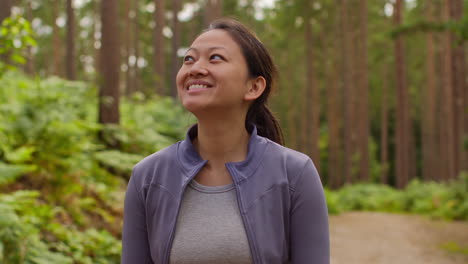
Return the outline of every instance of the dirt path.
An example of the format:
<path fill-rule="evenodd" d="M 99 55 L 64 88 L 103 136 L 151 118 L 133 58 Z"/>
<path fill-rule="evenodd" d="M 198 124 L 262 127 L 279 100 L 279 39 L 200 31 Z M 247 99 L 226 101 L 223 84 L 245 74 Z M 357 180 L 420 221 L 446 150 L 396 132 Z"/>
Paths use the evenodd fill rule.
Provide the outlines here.
<path fill-rule="evenodd" d="M 468 255 L 460 253 L 455 253 L 442 249 L 442 245 L 449 243 L 454 243 L 463 248 L 468 248 L 468 222 L 455 222 L 435 221 L 421 216 L 366 212 L 351 212 L 330 217 L 331 247 L 331 264 L 369 264 L 373 263 L 384 264 L 404 264 L 408 263 L 415 264 L 468 264 Z"/>

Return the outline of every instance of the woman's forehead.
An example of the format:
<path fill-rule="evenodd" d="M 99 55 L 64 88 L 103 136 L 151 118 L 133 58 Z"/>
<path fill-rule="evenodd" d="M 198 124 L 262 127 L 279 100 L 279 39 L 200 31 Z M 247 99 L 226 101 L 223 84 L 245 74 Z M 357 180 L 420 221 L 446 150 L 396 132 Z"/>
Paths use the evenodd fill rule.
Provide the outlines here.
<path fill-rule="evenodd" d="M 198 50 L 201 49 L 216 49 L 214 48 L 230 50 L 235 49 L 240 50 L 239 46 L 229 34 L 229 33 L 223 30 L 218 29 L 214 29 L 203 33 L 196 38 L 193 42 L 190 48 Z"/>

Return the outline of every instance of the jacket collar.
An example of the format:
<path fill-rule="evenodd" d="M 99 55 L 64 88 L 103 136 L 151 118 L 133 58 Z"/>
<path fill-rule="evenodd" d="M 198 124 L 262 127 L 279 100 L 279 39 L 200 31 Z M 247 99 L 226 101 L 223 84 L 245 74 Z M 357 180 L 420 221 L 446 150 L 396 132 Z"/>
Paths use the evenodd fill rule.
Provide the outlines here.
<path fill-rule="evenodd" d="M 248 129 L 250 136 L 248 147 L 247 158 L 243 161 L 226 163 L 226 166 L 233 169 L 234 173 L 231 172 L 234 182 L 240 182 L 250 177 L 260 164 L 269 141 L 265 138 L 257 134 L 257 129 L 255 125 L 251 125 Z M 180 163 L 185 176 L 191 178 L 209 161 L 203 160 L 191 142 L 197 135 L 197 125 L 195 124 L 190 128 L 186 134 L 186 138 L 182 141 L 180 143 L 177 150 L 177 157 Z"/>

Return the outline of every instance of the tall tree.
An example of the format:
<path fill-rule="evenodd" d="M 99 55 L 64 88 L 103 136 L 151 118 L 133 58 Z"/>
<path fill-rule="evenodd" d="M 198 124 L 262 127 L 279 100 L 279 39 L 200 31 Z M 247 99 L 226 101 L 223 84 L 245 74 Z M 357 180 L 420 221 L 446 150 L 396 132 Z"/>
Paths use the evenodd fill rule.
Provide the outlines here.
<path fill-rule="evenodd" d="M 359 19 L 360 17 L 359 36 L 359 67 L 358 65 L 359 73 L 359 81 L 358 85 L 359 93 L 358 100 L 359 114 L 356 119 L 359 123 L 359 134 L 358 138 L 359 158 L 359 175 L 361 180 L 366 181 L 369 179 L 369 148 L 368 144 L 369 140 L 369 106 L 368 75 L 367 48 L 368 50 L 367 41 L 367 31 L 368 17 L 367 0 L 360 0 L 360 12 Z"/>
<path fill-rule="evenodd" d="M 353 102 L 352 98 L 353 92 L 353 77 L 352 42 L 350 33 L 349 16 L 349 1 L 345 0 L 341 0 L 340 9 L 340 30 L 342 38 L 340 42 L 340 46 L 342 61 L 342 82 L 341 82 L 343 98 L 344 123 L 343 127 L 344 147 L 344 175 L 346 183 L 351 183 L 353 180 L 352 170 L 353 154 L 353 144 L 355 136 L 354 134 L 353 111 Z"/>
<path fill-rule="evenodd" d="M 10 17 L 11 13 L 12 4 L 12 0 L 4 0 L 0 1 L 0 25 L 2 24 L 3 20 L 9 17 Z M 1 54 L 3 55 L 0 55 L 0 60 L 2 60 L 4 62 L 8 63 L 8 58 L 9 56 L 5 54 Z"/>
<path fill-rule="evenodd" d="M 173 33 L 172 40 L 172 68 L 171 81 L 172 85 L 170 95 L 176 99 L 177 93 L 177 87 L 175 81 L 177 73 L 180 67 L 178 52 L 179 46 L 180 48 L 181 40 L 180 23 L 178 18 L 178 14 L 181 8 L 181 0 L 172 0 L 173 21 L 172 28 Z"/>
<path fill-rule="evenodd" d="M 387 64 L 383 62 L 382 79 L 381 104 L 381 121 L 380 128 L 381 126 L 380 145 L 380 161 L 382 169 L 380 177 L 381 183 L 385 184 L 389 183 L 388 174 L 389 170 L 388 147 L 388 141 L 389 135 L 388 137 L 389 111 L 389 105 L 388 107 L 389 95 L 388 91 L 389 83 L 389 70 Z"/>
<path fill-rule="evenodd" d="M 464 135 L 468 133 L 468 126 L 466 131 L 464 127 L 465 119 L 468 121 L 467 113 L 468 105 L 467 99 L 468 87 L 466 80 L 466 59 L 464 45 L 458 41 L 453 33 L 451 33 L 451 38 L 452 42 L 451 49 L 452 62 L 454 103 L 454 113 L 455 117 L 454 124 L 455 149 L 456 157 L 455 171 L 457 174 L 462 170 L 468 170 L 468 153 L 466 149 L 464 149 Z M 463 0 L 451 0 L 450 3 L 451 18 L 455 21 L 460 21 L 463 16 Z"/>
<path fill-rule="evenodd" d="M 54 4 L 52 6 L 52 31 L 53 37 L 52 35 L 53 40 L 52 59 L 53 60 L 51 64 L 52 67 L 51 72 L 54 75 L 59 76 L 63 75 L 61 73 L 62 47 L 60 34 L 60 30 L 57 24 L 57 20 L 59 16 L 59 0 L 54 0 Z"/>
<path fill-rule="evenodd" d="M 67 79 L 72 80 L 76 79 L 75 46 L 75 18 L 73 6 L 73 0 L 66 0 L 66 8 L 67 20 L 66 27 L 67 25 L 66 42 L 66 55 L 65 59 L 66 69 L 66 75 Z"/>
<path fill-rule="evenodd" d="M 422 161 L 422 168 L 423 178 L 426 180 L 435 180 L 439 172 L 437 165 L 437 152 L 438 154 L 437 145 L 438 140 L 437 135 L 436 119 L 435 118 L 437 114 L 436 107 L 436 79 L 435 56 L 435 44 L 434 33 L 429 30 L 426 34 L 427 55 L 426 56 L 426 79 L 427 81 L 426 90 L 423 94 L 426 107 L 422 113 Z M 434 3 L 431 1 L 427 1 L 425 6 L 427 19 L 432 22 L 434 17 Z"/>
<path fill-rule="evenodd" d="M 311 1 L 306 1 L 307 4 L 304 8 L 304 22 L 305 64 L 305 90 L 306 92 L 305 97 L 307 101 L 305 105 L 306 109 L 304 114 L 307 119 L 305 127 L 306 134 L 305 141 L 306 153 L 309 154 L 315 165 L 318 171 L 320 171 L 320 157 L 318 143 L 319 145 L 320 125 L 320 107 L 319 88 L 317 84 L 315 71 L 314 67 L 315 59 L 312 47 L 314 46 L 314 40 L 312 31 L 311 16 L 312 10 Z"/>
<path fill-rule="evenodd" d="M 131 86 L 132 88 L 130 92 L 131 93 L 138 91 L 141 91 L 140 82 L 140 70 L 139 66 L 140 56 L 140 24 L 139 17 L 140 13 L 139 8 L 139 0 L 133 0 L 133 15 L 132 20 L 133 18 L 133 24 L 134 28 L 132 41 L 133 39 L 134 62 L 132 65 L 132 76 L 131 80 L 132 82 Z"/>
<path fill-rule="evenodd" d="M 101 4 L 101 19 L 102 31 L 100 71 L 99 109 L 99 114 L 98 119 L 99 123 L 107 124 L 110 123 L 118 124 L 120 116 L 119 113 L 119 80 L 120 64 L 119 60 L 120 56 L 115 56 L 120 52 L 119 48 L 118 27 L 118 20 L 114 19 L 118 16 L 117 6 L 118 2 L 117 0 L 103 0 Z"/>
<path fill-rule="evenodd" d="M 204 23 L 206 28 L 211 22 L 212 21 L 221 17 L 222 15 L 222 8 L 223 10 L 222 4 L 222 0 L 207 0 L 206 5 L 204 17 Z"/>
<path fill-rule="evenodd" d="M 409 127 L 409 111 L 408 94 L 406 76 L 406 65 L 404 51 L 404 40 L 402 34 L 398 34 L 395 40 L 395 56 L 396 78 L 397 99 L 396 120 L 396 184 L 398 188 L 402 188 L 407 184 L 409 177 L 409 146 L 410 142 L 409 138 L 410 134 Z M 393 15 L 395 27 L 401 26 L 402 21 L 402 12 L 404 9 L 404 0 L 396 0 L 394 7 L 394 13 Z"/>
<path fill-rule="evenodd" d="M 0 1 L 0 26 L 4 19 L 10 17 L 11 13 L 12 4 L 12 0 L 4 0 Z"/>
<path fill-rule="evenodd" d="M 124 22 L 124 33 L 121 39 L 122 45 L 123 45 L 122 50 L 122 57 L 124 68 L 125 69 L 123 73 L 124 81 L 125 85 L 124 87 L 125 95 L 130 95 L 132 91 L 132 73 L 131 66 L 129 62 L 133 50 L 132 47 L 132 39 L 131 34 L 133 31 L 131 30 L 133 26 L 132 22 L 133 22 L 132 16 L 135 14 L 132 8 L 132 0 L 124 0 L 123 7 L 121 10 L 122 19 Z"/>
<path fill-rule="evenodd" d="M 154 40 L 153 51 L 154 49 L 154 69 L 155 83 L 156 93 L 161 95 L 165 95 L 165 61 L 164 44 L 164 40 L 163 29 L 165 25 L 165 4 L 164 0 L 154 0 L 155 6 L 154 19 L 155 23 Z"/>
<path fill-rule="evenodd" d="M 442 95 L 443 100 L 442 107 L 443 125 L 441 126 L 442 130 L 442 137 L 444 141 L 441 146 L 441 154 L 445 156 L 445 162 L 444 170 L 442 174 L 446 180 L 455 177 L 456 173 L 456 163 L 457 165 L 456 154 L 455 126 L 454 99 L 452 53 L 451 55 L 452 48 L 452 38 L 450 32 L 443 32 L 442 48 L 442 61 L 441 65 L 442 67 L 441 73 L 442 79 Z M 450 0 L 444 0 L 442 7 L 442 17 L 444 21 L 450 21 Z"/>
<path fill-rule="evenodd" d="M 327 120 L 329 141 L 328 144 L 328 166 L 327 170 L 328 174 L 328 183 L 331 188 L 337 188 L 341 186 L 343 182 L 342 174 L 343 175 L 341 154 L 341 145 L 342 139 L 340 131 L 341 129 L 342 111 L 340 101 L 342 100 L 339 89 L 338 60 L 337 51 L 339 50 L 338 41 L 334 40 L 339 38 L 339 16 L 335 16 L 334 20 L 336 20 L 333 34 L 331 35 L 335 38 L 332 42 L 333 44 L 328 49 L 328 56 L 330 60 L 327 64 L 327 83 L 326 87 L 327 107 Z"/>

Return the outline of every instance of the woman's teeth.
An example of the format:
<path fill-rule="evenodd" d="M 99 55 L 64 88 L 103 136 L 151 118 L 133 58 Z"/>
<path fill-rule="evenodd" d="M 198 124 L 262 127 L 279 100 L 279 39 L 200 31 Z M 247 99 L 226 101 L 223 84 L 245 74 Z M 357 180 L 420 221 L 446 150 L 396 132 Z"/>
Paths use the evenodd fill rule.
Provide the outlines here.
<path fill-rule="evenodd" d="M 207 85 L 193 84 L 195 85 L 190 85 L 188 88 L 188 90 L 195 89 L 199 89 L 208 88 L 208 87 Z"/>

